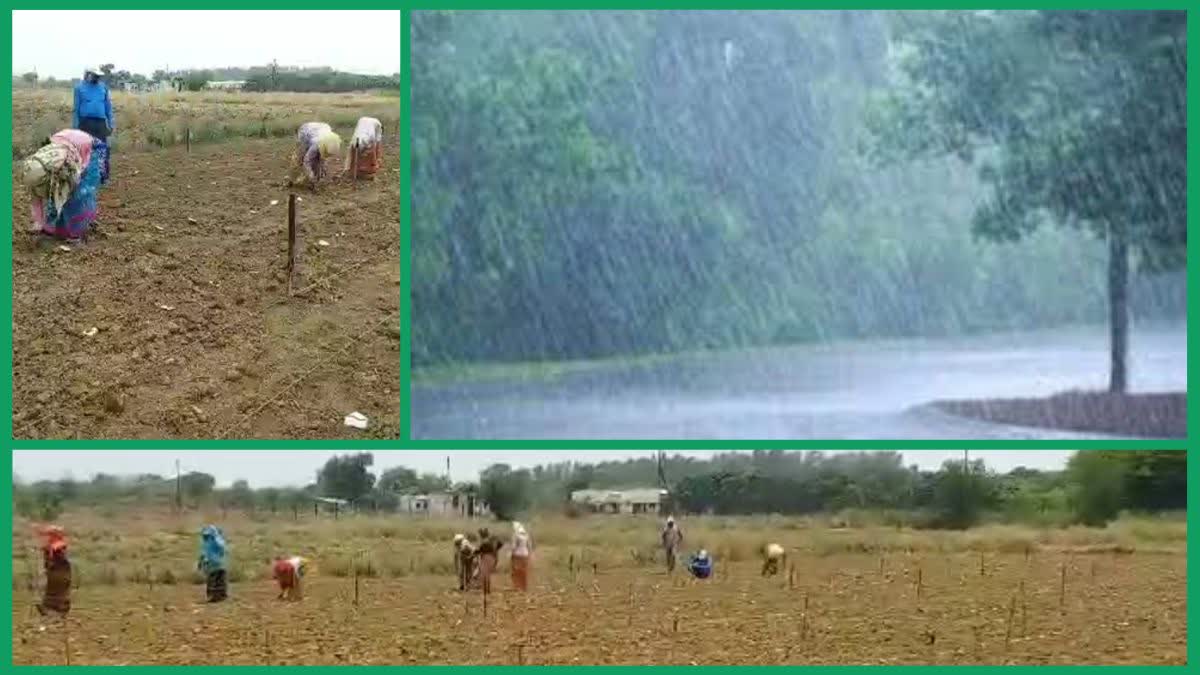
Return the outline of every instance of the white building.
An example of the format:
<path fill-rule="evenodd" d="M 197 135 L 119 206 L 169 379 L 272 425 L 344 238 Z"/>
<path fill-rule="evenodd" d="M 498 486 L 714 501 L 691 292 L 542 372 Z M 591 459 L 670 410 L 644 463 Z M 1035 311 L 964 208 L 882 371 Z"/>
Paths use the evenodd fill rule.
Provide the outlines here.
<path fill-rule="evenodd" d="M 619 490 L 579 490 L 571 492 L 571 502 L 595 513 L 624 514 L 658 514 L 670 493 L 665 489 L 647 488 L 635 488 Z"/>
<path fill-rule="evenodd" d="M 210 81 L 205 84 L 205 89 L 212 90 L 239 91 L 244 88 L 246 81 L 244 80 L 230 80 L 228 81 Z"/>
<path fill-rule="evenodd" d="M 490 509 L 481 499 L 472 495 L 446 492 L 440 493 L 400 495 L 396 512 L 405 515 L 435 517 L 478 517 L 491 515 Z"/>

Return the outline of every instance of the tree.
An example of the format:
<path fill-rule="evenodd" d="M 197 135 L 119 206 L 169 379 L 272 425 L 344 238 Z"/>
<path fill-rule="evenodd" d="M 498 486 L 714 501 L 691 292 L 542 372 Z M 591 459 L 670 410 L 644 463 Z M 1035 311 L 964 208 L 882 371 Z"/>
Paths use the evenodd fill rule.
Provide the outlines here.
<path fill-rule="evenodd" d="M 209 81 L 213 81 L 213 75 L 211 70 L 199 70 L 197 71 L 190 71 L 186 73 L 183 79 L 183 85 L 186 90 L 194 92 L 203 90 Z"/>
<path fill-rule="evenodd" d="M 481 472 L 479 487 L 480 496 L 489 506 L 496 517 L 502 520 L 511 520 L 529 506 L 531 493 L 531 473 L 527 470 L 513 471 L 508 464 L 494 464 Z"/>
<path fill-rule="evenodd" d="M 381 475 L 378 481 L 377 489 L 381 491 L 396 493 L 400 493 L 412 490 L 418 486 L 418 477 L 415 471 L 406 467 L 400 466 L 387 469 Z"/>
<path fill-rule="evenodd" d="M 354 501 L 370 493 L 375 483 L 375 475 L 367 470 L 373 465 L 373 455 L 368 452 L 330 458 L 318 473 L 318 486 L 322 496 L 338 498 Z"/>
<path fill-rule="evenodd" d="M 1152 511 L 1187 510 L 1187 450 L 1146 450 L 1124 453 L 1123 457 L 1127 466 L 1125 486 L 1125 503 L 1129 509 Z"/>
<path fill-rule="evenodd" d="M 450 480 L 444 475 L 431 473 L 423 473 L 417 480 L 416 487 L 419 492 L 429 494 L 427 493 L 444 492 L 450 490 L 451 484 Z"/>
<path fill-rule="evenodd" d="M 21 75 L 21 77 L 24 82 L 32 86 L 36 86 L 38 79 L 38 74 L 35 72 L 27 72 Z"/>
<path fill-rule="evenodd" d="M 191 502 L 196 503 L 208 496 L 213 492 L 216 482 L 215 478 L 210 474 L 192 471 L 185 474 L 180 477 L 180 484 L 182 492 Z"/>
<path fill-rule="evenodd" d="M 280 506 L 283 502 L 283 491 L 277 488 L 268 487 L 258 491 L 257 496 L 263 507 L 270 511 L 270 513 L 275 514 Z"/>
<path fill-rule="evenodd" d="M 1128 462 L 1120 451 L 1076 451 L 1069 461 L 1067 471 L 1073 508 L 1077 521 L 1089 526 L 1100 527 L 1119 516 L 1125 497 L 1125 482 L 1128 475 Z"/>
<path fill-rule="evenodd" d="M 966 529 L 978 523 L 980 517 L 985 509 L 993 504 L 995 493 L 994 477 L 989 474 L 984 463 L 980 459 L 973 462 L 955 461 L 948 461 L 943 464 L 942 469 L 936 478 L 933 490 L 933 503 L 935 514 L 934 526 L 950 529 Z"/>
<path fill-rule="evenodd" d="M 238 480 L 233 483 L 229 492 L 229 500 L 231 505 L 236 508 L 245 509 L 249 509 L 253 508 L 255 500 L 254 491 L 250 488 L 249 483 L 245 480 Z"/>
<path fill-rule="evenodd" d="M 987 239 L 1014 241 L 1028 236 L 1046 221 L 1087 229 L 1108 243 L 1108 293 L 1111 359 L 1109 390 L 1121 394 L 1127 389 L 1128 293 L 1131 254 L 1148 270 L 1182 266 L 1186 244 L 1186 12 L 1169 11 L 1009 11 L 1005 12 L 931 12 L 910 20 L 902 39 L 908 51 L 903 61 L 904 81 L 892 91 L 875 126 L 883 147 L 904 157 L 958 156 L 977 163 L 980 175 L 993 189 L 991 198 L 975 213 L 974 232 Z"/>

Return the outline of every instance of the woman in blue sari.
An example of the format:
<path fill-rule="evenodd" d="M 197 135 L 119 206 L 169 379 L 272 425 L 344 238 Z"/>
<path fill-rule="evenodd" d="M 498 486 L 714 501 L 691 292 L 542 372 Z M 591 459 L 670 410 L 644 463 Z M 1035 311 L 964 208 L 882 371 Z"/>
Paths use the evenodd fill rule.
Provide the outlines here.
<path fill-rule="evenodd" d="M 227 587 L 226 558 L 227 547 L 223 534 L 219 529 L 211 525 L 206 525 L 201 532 L 201 550 L 198 569 L 205 575 L 207 602 L 219 602 L 225 600 L 228 594 Z"/>

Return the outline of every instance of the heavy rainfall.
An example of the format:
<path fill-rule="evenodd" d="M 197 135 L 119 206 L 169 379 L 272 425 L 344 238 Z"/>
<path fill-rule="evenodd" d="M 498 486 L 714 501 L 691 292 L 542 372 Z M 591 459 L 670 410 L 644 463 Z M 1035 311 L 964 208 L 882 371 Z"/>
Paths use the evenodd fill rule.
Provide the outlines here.
<path fill-rule="evenodd" d="M 411 14 L 412 140 L 412 436 L 420 438 L 1010 438 L 1186 437 L 1186 13 L 1179 11 L 566 11 L 544 12 L 423 11 Z"/>

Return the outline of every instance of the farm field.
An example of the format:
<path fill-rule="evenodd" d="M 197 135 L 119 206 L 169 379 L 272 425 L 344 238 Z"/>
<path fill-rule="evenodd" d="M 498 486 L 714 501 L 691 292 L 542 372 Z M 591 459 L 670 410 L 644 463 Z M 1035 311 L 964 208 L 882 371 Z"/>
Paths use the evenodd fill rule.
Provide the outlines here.
<path fill-rule="evenodd" d="M 617 517 L 603 522 L 532 521 L 531 532 L 539 546 L 530 593 L 513 592 L 503 563 L 485 614 L 481 592 L 459 593 L 451 579 L 449 535 L 480 524 L 371 518 L 314 521 L 289 517 L 254 522 L 237 517 L 226 527 L 233 553 L 231 600 L 221 605 L 205 605 L 201 586 L 187 582 L 201 518 L 108 520 L 92 516 L 66 517 L 80 580 L 68 626 L 37 616 L 26 588 L 25 561 L 14 558 L 13 657 L 16 664 L 63 664 L 118 664 L 1186 664 L 1186 526 L 1178 522 L 1166 536 L 1135 524 L 1118 523 L 1105 530 L 1038 531 L 993 526 L 958 534 L 869 529 L 832 529 L 794 519 L 691 519 L 682 523 L 692 543 L 715 551 L 717 577 L 704 583 L 669 575 L 652 558 L 655 520 Z M 265 565 L 274 553 L 312 555 L 315 567 L 301 603 L 277 602 Z M 789 548 L 792 573 L 763 579 L 752 549 L 772 533 Z M 17 535 L 13 551 L 28 550 L 29 543 Z M 356 604 L 354 566 L 360 571 Z"/>
<path fill-rule="evenodd" d="M 299 260 L 292 299 L 286 297 L 287 168 L 296 122 L 339 109 L 340 117 L 326 118 L 347 139 L 357 116 L 377 114 L 387 99 L 346 96 L 267 97 L 252 106 L 197 95 L 131 109 L 117 97 L 118 130 L 111 185 L 101 190 L 99 223 L 86 245 L 66 251 L 27 233 L 29 206 L 26 192 L 13 188 L 13 422 L 15 438 L 321 438 L 398 436 L 399 420 L 399 142 L 395 131 L 399 102 L 386 103 L 396 112 L 384 120 L 386 145 L 381 169 L 374 182 L 337 180 L 317 194 L 298 192 Z M 144 139 L 177 122 L 184 108 L 195 118 L 282 116 L 292 131 L 251 139 L 230 128 L 193 142 L 158 146 Z M 36 97 L 14 96 L 14 129 L 39 128 Z M 367 414 L 372 426 L 365 433 L 342 426 L 343 417 L 354 410 Z M 308 101 L 308 107 L 290 107 L 297 100 Z"/>

